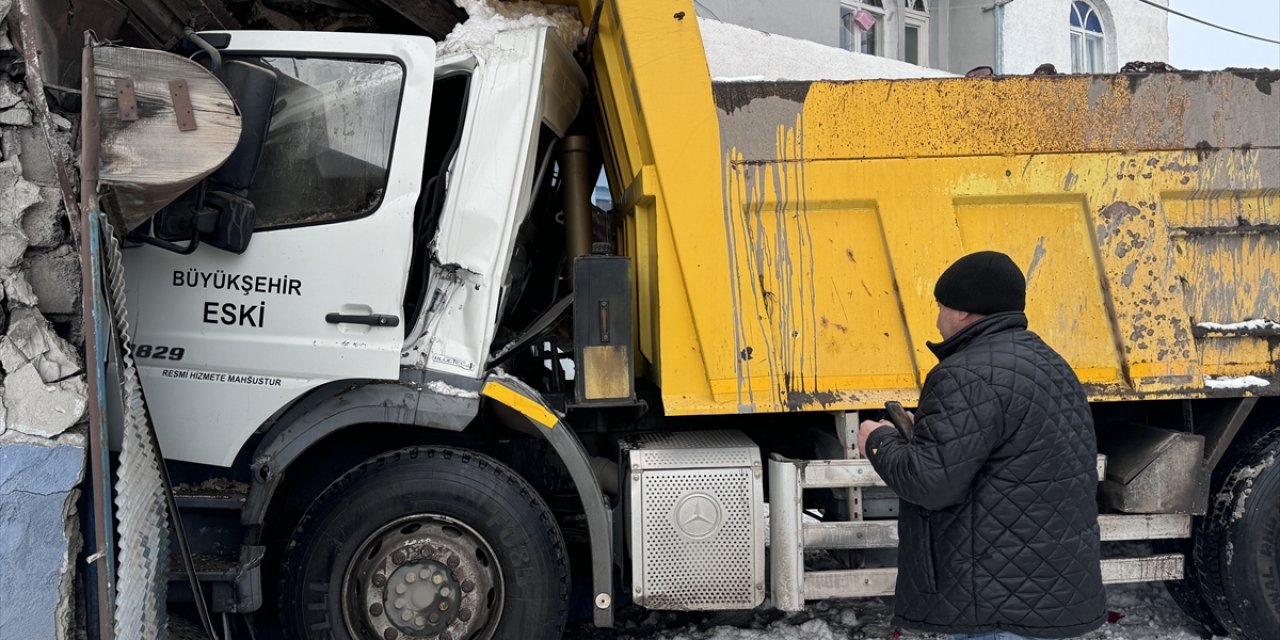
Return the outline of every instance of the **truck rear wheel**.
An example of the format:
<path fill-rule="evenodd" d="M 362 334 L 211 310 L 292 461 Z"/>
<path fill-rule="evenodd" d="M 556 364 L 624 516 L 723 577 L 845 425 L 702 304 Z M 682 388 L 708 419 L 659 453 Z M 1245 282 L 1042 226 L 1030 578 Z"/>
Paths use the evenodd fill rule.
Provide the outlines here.
<path fill-rule="evenodd" d="M 1275 630 L 1280 628 L 1280 424 L 1272 424 L 1269 431 L 1234 450 L 1226 462 L 1230 464 L 1229 471 L 1220 481 L 1220 487 L 1211 500 L 1209 512 L 1200 522 L 1195 533 L 1194 573 L 1201 592 L 1220 623 L 1232 636 L 1254 640 L 1274 637 Z"/>
<path fill-rule="evenodd" d="M 329 637 L 342 640 L 389 640 L 414 638 L 524 640 L 552 640 L 561 636 L 567 608 L 569 577 L 563 539 L 550 510 L 531 487 L 507 467 L 489 457 L 467 450 L 447 448 L 411 448 L 389 452 L 368 460 L 329 486 L 304 514 L 286 548 L 281 583 L 281 613 L 286 631 L 294 638 Z"/>

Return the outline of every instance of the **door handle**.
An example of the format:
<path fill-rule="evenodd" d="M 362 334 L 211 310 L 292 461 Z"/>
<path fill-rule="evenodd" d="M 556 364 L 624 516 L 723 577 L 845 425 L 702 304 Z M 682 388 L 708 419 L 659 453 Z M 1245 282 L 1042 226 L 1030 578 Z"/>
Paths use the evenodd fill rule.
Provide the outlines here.
<path fill-rule="evenodd" d="M 395 327 L 399 325 L 400 320 L 398 316 L 378 314 L 360 315 L 348 315 L 335 312 L 330 312 L 325 317 L 326 322 L 333 324 L 347 323 L 350 324 L 362 324 L 377 327 Z"/>

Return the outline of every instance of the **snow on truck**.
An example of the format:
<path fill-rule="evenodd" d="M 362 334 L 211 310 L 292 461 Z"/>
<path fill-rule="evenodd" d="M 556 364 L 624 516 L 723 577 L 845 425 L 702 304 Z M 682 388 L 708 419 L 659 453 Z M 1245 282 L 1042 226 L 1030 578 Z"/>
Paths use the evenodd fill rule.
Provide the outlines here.
<path fill-rule="evenodd" d="M 108 243 L 100 256 L 114 276 L 100 286 L 115 332 L 100 326 L 98 345 L 114 354 L 109 376 L 127 397 L 106 411 L 127 494 L 126 469 L 153 450 L 136 429 L 139 406 L 147 408 L 186 534 L 183 549 L 213 612 L 277 614 L 292 638 L 558 638 L 572 608 L 609 627 L 621 606 L 674 610 L 801 609 L 807 601 L 892 594 L 897 500 L 852 445 L 859 416 L 897 400 L 911 407 L 932 364 L 933 280 L 958 255 L 987 248 L 1009 253 L 1027 273 L 1030 326 L 1069 360 L 1093 401 L 1099 437 L 1099 528 L 1104 543 L 1106 582 L 1165 581 L 1190 616 L 1241 638 L 1263 640 L 1280 627 L 1280 146 L 1280 73 L 1270 71 L 854 81 L 712 81 L 692 3 L 682 0 L 581 0 L 576 52 L 548 26 L 509 30 L 444 50 L 423 36 L 243 31 L 190 33 L 191 58 L 108 46 L 91 47 L 97 100 L 86 101 L 86 141 L 101 124 L 101 160 L 86 152 L 86 172 L 99 172 Z M 128 501 L 119 495 L 121 587 L 137 536 Z M 611 211 L 592 208 L 589 195 L 602 166 L 613 194 Z M 823 549 L 845 566 L 835 571 L 806 566 L 806 551 Z"/>

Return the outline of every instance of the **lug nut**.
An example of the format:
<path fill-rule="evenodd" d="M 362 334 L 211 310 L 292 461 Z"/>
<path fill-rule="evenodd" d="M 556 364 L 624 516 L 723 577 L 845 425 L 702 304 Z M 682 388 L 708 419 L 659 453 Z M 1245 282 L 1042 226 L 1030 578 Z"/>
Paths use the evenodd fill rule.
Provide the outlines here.
<path fill-rule="evenodd" d="M 390 629 L 386 629 L 383 635 L 385 640 L 396 640 L 398 634 L 396 630 L 388 628 Z"/>
<path fill-rule="evenodd" d="M 372 583 L 377 587 L 384 587 L 387 582 L 386 575 L 379 573 L 374 575 L 372 579 Z"/>
<path fill-rule="evenodd" d="M 439 610 L 443 612 L 448 611 L 449 607 L 449 603 L 447 602 L 440 602 L 439 607 L 438 605 Z"/>
<path fill-rule="evenodd" d="M 407 588 L 404 584 L 397 584 L 395 588 L 395 592 L 402 595 L 406 592 Z"/>
<path fill-rule="evenodd" d="M 395 551 L 392 555 L 392 561 L 397 565 L 401 565 L 405 563 L 407 559 L 407 555 L 403 549 Z"/>
<path fill-rule="evenodd" d="M 438 622 L 439 620 L 439 615 L 435 613 L 431 613 L 428 618 L 431 623 L 434 624 Z"/>
<path fill-rule="evenodd" d="M 458 612 L 458 616 L 464 623 L 470 620 L 472 616 L 472 610 L 463 608 Z"/>
<path fill-rule="evenodd" d="M 401 617 L 402 621 L 407 622 L 411 621 L 414 617 L 411 611 L 406 610 L 402 612 Z"/>
<path fill-rule="evenodd" d="M 370 614 L 374 616 L 378 616 L 382 615 L 383 611 L 383 606 L 379 603 L 373 603 L 369 608 Z"/>
<path fill-rule="evenodd" d="M 421 616 L 417 616 L 414 620 L 415 626 L 421 627 L 426 625 L 426 619 Z"/>
<path fill-rule="evenodd" d="M 468 593 L 472 592 L 475 588 L 475 583 L 471 580 L 467 580 L 461 583 L 461 588 L 464 593 Z"/>
<path fill-rule="evenodd" d="M 439 591 L 441 596 L 445 597 L 449 597 L 452 593 L 451 589 L 446 586 L 442 586 Z"/>
<path fill-rule="evenodd" d="M 444 582 L 444 578 L 441 574 L 437 573 L 431 576 L 431 581 L 436 585 L 440 585 Z M 426 575 L 423 576 L 425 579 Z"/>
<path fill-rule="evenodd" d="M 457 568 L 460 563 L 459 559 L 455 556 L 451 555 L 447 561 L 447 565 L 451 568 Z"/>
<path fill-rule="evenodd" d="M 418 577 L 416 573 L 408 573 L 405 577 L 405 581 L 409 583 L 415 583 Z"/>
<path fill-rule="evenodd" d="M 428 570 L 424 568 L 419 571 L 418 577 L 425 580 L 431 577 Z"/>

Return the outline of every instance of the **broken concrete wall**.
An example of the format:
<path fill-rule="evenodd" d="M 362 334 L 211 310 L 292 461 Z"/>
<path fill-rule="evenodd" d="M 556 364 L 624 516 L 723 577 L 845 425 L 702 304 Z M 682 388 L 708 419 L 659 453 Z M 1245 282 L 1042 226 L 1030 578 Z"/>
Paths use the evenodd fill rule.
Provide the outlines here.
<path fill-rule="evenodd" d="M 72 123 L 66 118 L 51 113 L 51 142 L 34 99 L 24 81 L 26 76 L 15 22 L 3 19 L 17 8 L 11 0 L 0 0 L 0 577 L 0 638 L 67 638 L 72 636 L 76 558 L 81 546 L 75 506 L 86 463 L 84 425 L 87 397 L 80 333 L 80 275 L 77 249 L 73 247 L 57 169 L 71 160 Z"/>

